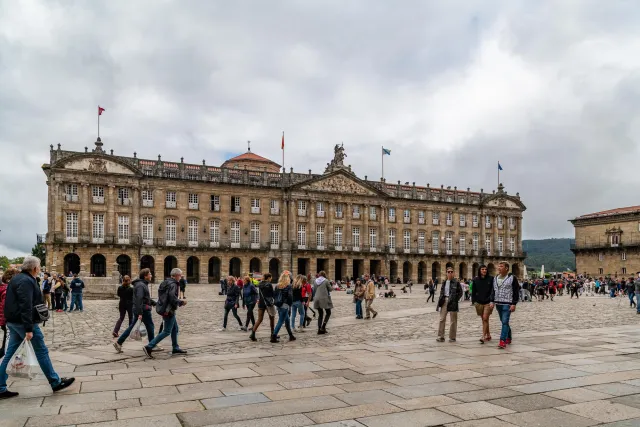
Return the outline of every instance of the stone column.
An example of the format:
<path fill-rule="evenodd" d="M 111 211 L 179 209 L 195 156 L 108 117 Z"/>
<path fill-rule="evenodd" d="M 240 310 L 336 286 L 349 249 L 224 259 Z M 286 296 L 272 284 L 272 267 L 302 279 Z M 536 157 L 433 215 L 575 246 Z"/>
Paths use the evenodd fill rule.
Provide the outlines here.
<path fill-rule="evenodd" d="M 80 199 L 81 205 L 80 232 L 80 236 L 89 236 L 90 229 L 89 228 L 90 221 L 89 220 L 89 198 L 88 191 L 89 183 L 81 183 L 81 201 Z"/>
<path fill-rule="evenodd" d="M 343 217 L 345 218 L 344 222 L 343 233 L 343 250 L 345 250 L 345 247 L 352 247 L 352 204 L 344 204 L 343 211 Z M 346 270 L 349 272 L 347 275 L 351 274 L 352 269 Z"/>
<path fill-rule="evenodd" d="M 516 248 L 518 252 L 522 252 L 522 218 L 518 216 L 516 223 Z"/>
<path fill-rule="evenodd" d="M 309 268 L 309 270 L 310 271 L 306 272 L 311 274 L 313 279 L 314 276 L 317 272 L 317 257 L 313 257 L 309 259 L 309 264 L 308 262 Z M 302 274 L 298 271 L 298 266 L 297 262 L 294 261 L 295 266 L 297 275 L 298 274 Z"/>
<path fill-rule="evenodd" d="M 105 236 L 111 236 L 114 240 L 117 233 L 114 227 L 115 213 L 115 185 L 109 183 L 108 188 L 108 196 L 107 209 L 107 221 L 106 225 Z"/>
<path fill-rule="evenodd" d="M 345 261 L 345 268 L 346 270 L 344 275 L 350 277 L 352 277 L 353 273 L 353 259 L 351 258 L 347 258 Z"/>
<path fill-rule="evenodd" d="M 363 230 L 361 230 L 361 251 L 368 251 L 369 243 L 369 205 L 363 205 L 363 212 L 360 216 L 364 215 L 363 220 Z M 368 267 L 365 267 L 365 270 L 368 271 Z"/>
<path fill-rule="evenodd" d="M 412 269 L 410 277 L 414 285 L 418 284 L 418 271 L 419 261 L 409 261 L 412 265 Z"/>
<path fill-rule="evenodd" d="M 140 236 L 140 191 L 136 186 L 133 190 L 133 203 L 132 226 L 132 236 Z"/>
<path fill-rule="evenodd" d="M 62 233 L 64 231 L 63 226 L 63 221 L 62 204 L 61 199 L 62 195 L 61 186 L 62 184 L 55 179 L 53 182 L 53 187 L 54 195 L 53 193 L 54 205 L 54 232 L 58 233 Z"/>

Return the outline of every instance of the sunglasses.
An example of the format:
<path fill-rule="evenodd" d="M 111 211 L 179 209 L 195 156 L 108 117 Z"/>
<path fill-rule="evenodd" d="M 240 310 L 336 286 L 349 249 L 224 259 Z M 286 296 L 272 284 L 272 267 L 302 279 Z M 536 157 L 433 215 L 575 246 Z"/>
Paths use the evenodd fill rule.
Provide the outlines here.
<path fill-rule="evenodd" d="M 447 271 L 447 273 L 453 273 L 453 271 Z"/>

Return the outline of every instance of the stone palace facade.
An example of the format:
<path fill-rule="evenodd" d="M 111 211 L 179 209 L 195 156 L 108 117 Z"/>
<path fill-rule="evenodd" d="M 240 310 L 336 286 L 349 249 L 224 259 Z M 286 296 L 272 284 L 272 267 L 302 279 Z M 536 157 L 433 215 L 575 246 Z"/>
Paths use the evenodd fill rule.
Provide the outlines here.
<path fill-rule="evenodd" d="M 135 273 L 141 268 L 150 267 L 159 280 L 174 267 L 183 268 L 190 283 L 215 283 L 228 274 L 236 276 L 250 272 L 271 272 L 275 278 L 286 269 L 295 273 L 315 273 L 323 269 L 332 280 L 372 273 L 421 284 L 432 278 L 443 279 L 446 266 L 452 266 L 460 278 L 469 278 L 476 274 L 480 264 L 485 262 L 493 272 L 498 261 L 508 261 L 516 275 L 522 276 L 525 255 L 522 251 L 522 214 L 525 208 L 518 195 L 508 195 L 502 186 L 491 193 L 464 191 L 448 187 L 435 188 L 358 178 L 344 162 L 344 148 L 336 145 L 333 159 L 323 174 L 281 172 L 280 165 L 250 151 L 227 161 L 220 167 L 169 161 L 118 156 L 104 151 L 99 138 L 94 149 L 76 152 L 50 148 L 50 163 L 43 166 L 48 186 L 48 232 L 46 236 L 47 266 L 50 271 L 101 277 Z"/>
<path fill-rule="evenodd" d="M 576 258 L 576 273 L 599 277 L 609 276 L 616 277 L 630 277 L 640 270 L 640 205 L 632 207 L 620 208 L 580 216 L 569 221 L 574 225 L 575 233 L 575 243 L 570 247 Z"/>

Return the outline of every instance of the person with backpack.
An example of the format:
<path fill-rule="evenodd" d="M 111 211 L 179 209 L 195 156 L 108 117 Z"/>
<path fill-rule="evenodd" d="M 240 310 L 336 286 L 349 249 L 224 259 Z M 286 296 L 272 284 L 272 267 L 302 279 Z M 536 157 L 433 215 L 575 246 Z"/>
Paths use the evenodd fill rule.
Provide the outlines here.
<path fill-rule="evenodd" d="M 156 311 L 163 319 L 164 328 L 160 333 L 145 346 L 143 346 L 143 351 L 148 358 L 153 359 L 153 352 L 158 343 L 171 334 L 172 348 L 172 354 L 187 355 L 187 351 L 180 348 L 178 342 L 178 337 L 179 329 L 176 317 L 176 313 L 179 307 L 185 306 L 188 303 L 184 300 L 179 299 L 179 281 L 183 274 L 182 270 L 178 268 L 173 268 L 170 273 L 170 277 L 164 280 L 158 287 L 158 298 L 156 306 Z"/>
<path fill-rule="evenodd" d="M 83 295 L 83 290 L 85 286 L 84 282 L 79 278 L 77 274 L 74 274 L 73 279 L 70 284 L 71 294 L 71 302 L 70 306 L 69 311 L 83 311 L 83 303 L 82 299 Z"/>
<path fill-rule="evenodd" d="M 133 281 L 133 318 L 128 327 L 113 345 L 118 353 L 122 353 L 122 345 L 129 336 L 139 319 L 144 324 L 147 332 L 147 337 L 149 341 L 154 340 L 154 326 L 151 309 L 157 303 L 150 298 L 149 283 L 153 277 L 150 268 L 145 268 L 140 271 L 138 278 Z"/>
<path fill-rule="evenodd" d="M 285 271 L 280 277 L 274 293 L 274 304 L 278 312 L 278 322 L 271 336 L 271 343 L 279 343 L 278 334 L 279 330 L 284 324 L 289 335 L 289 341 L 295 341 L 296 339 L 291 330 L 289 311 L 293 303 L 293 290 L 290 275 Z"/>
<path fill-rule="evenodd" d="M 240 318 L 238 315 L 237 310 L 239 306 L 239 301 L 241 297 L 242 290 L 237 284 L 232 281 L 231 280 L 229 286 L 227 289 L 227 294 L 226 299 L 224 305 L 224 312 L 223 327 L 217 331 L 222 332 L 226 331 L 228 317 L 230 310 L 233 314 L 233 315 L 239 324 L 239 330 L 247 331 L 247 328 L 244 327 Z M 242 280 L 239 281 L 243 284 Z"/>
<path fill-rule="evenodd" d="M 243 295 L 242 299 L 243 303 L 243 307 L 247 310 L 246 322 L 244 330 L 247 331 L 250 321 L 253 328 L 255 324 L 254 309 L 258 299 L 258 291 L 254 283 L 253 279 L 247 276 L 244 280 Z"/>
<path fill-rule="evenodd" d="M 132 323 L 134 318 L 133 313 L 133 299 L 134 291 L 131 285 L 131 278 L 126 274 L 123 278 L 122 285 L 118 286 L 117 295 L 119 299 L 119 303 L 118 308 L 120 316 L 114 327 L 112 334 L 114 338 L 119 337 L 119 331 L 126 315 L 128 316 L 129 326 Z"/>
<path fill-rule="evenodd" d="M 3 312 L 6 319 L 6 326 L 10 333 L 5 355 L 0 364 L 0 400 L 16 397 L 20 393 L 7 390 L 7 368 L 11 359 L 24 341 L 30 341 L 39 365 L 53 392 L 57 392 L 67 388 L 74 383 L 75 378 L 60 378 L 54 369 L 45 341 L 44 335 L 39 325 L 43 320 L 49 316 L 49 312 L 44 304 L 42 292 L 35 278 L 40 274 L 40 259 L 33 256 L 26 256 L 21 266 L 21 272 L 17 274 L 9 281 L 6 291 L 5 306 Z"/>
<path fill-rule="evenodd" d="M 326 277 L 326 272 L 321 271 L 318 278 L 316 279 L 314 289 L 314 306 L 318 311 L 318 335 L 327 334 L 326 327 L 329 320 L 333 306 L 330 293 L 332 289 L 329 281 Z"/>
<path fill-rule="evenodd" d="M 180 280 L 179 284 L 180 294 L 180 298 L 182 299 L 186 299 L 185 293 L 186 289 L 186 285 L 188 284 L 186 278 L 182 277 Z"/>
<path fill-rule="evenodd" d="M 15 268 L 9 268 L 2 276 L 0 283 L 0 327 L 3 332 L 2 344 L 0 350 L 0 358 L 4 357 L 6 346 L 7 334 L 6 319 L 4 315 L 5 304 L 6 298 L 6 293 L 8 286 L 8 284 L 14 276 L 18 274 L 18 270 Z"/>
<path fill-rule="evenodd" d="M 269 336 L 273 336 L 275 325 L 275 317 L 274 294 L 273 286 L 271 282 L 273 276 L 269 273 L 265 273 L 258 287 L 259 296 L 258 305 L 258 318 L 254 326 L 250 335 L 250 339 L 257 342 L 256 333 L 261 323 L 262 323 L 265 311 L 266 311 L 269 317 L 271 334 Z"/>

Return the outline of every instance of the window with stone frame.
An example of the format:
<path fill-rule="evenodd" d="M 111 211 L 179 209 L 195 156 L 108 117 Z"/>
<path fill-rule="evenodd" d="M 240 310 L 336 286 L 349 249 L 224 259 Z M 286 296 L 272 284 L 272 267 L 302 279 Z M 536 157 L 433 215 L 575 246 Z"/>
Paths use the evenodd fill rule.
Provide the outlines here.
<path fill-rule="evenodd" d="M 298 224 L 297 237 L 297 242 L 298 246 L 302 246 L 305 247 L 307 239 L 306 238 L 306 224 Z"/>
<path fill-rule="evenodd" d="M 251 244 L 255 245 L 260 244 L 260 223 L 256 222 L 252 222 L 250 226 L 250 234 Z"/>
<path fill-rule="evenodd" d="M 405 251 L 411 249 L 411 234 L 410 230 L 404 230 L 403 233 L 403 248 Z"/>
<path fill-rule="evenodd" d="M 154 228 L 153 230 L 154 222 L 153 217 L 149 216 L 143 216 L 142 219 L 142 236 L 143 242 L 152 243 L 154 236 Z"/>
<path fill-rule="evenodd" d="M 418 250 L 420 251 L 424 251 L 425 249 L 425 231 L 421 231 L 418 231 L 418 240 L 417 238 Z"/>
<path fill-rule="evenodd" d="M 220 242 L 220 224 L 219 220 L 211 220 L 210 222 L 209 233 L 209 237 L 210 243 L 219 244 Z"/>
<path fill-rule="evenodd" d="M 279 245 L 280 243 L 280 224 L 274 223 L 273 222 L 270 226 L 270 244 L 273 245 Z"/>
<path fill-rule="evenodd" d="M 359 248 L 360 246 L 360 227 L 352 227 L 352 241 L 353 247 Z"/>
<path fill-rule="evenodd" d="M 105 233 L 104 232 L 104 213 L 93 213 L 92 232 L 92 238 L 93 242 L 104 242 Z"/>
<path fill-rule="evenodd" d="M 66 238 L 69 240 L 78 238 L 78 212 L 66 212 Z"/>
<path fill-rule="evenodd" d="M 438 254 L 439 250 L 439 232 L 437 231 L 433 231 L 432 234 L 432 251 L 434 254 Z"/>
<path fill-rule="evenodd" d="M 477 252 L 478 250 L 479 252 L 479 235 L 478 233 L 474 233 L 472 237 L 472 250 Z"/>
<path fill-rule="evenodd" d="M 177 232 L 177 222 L 176 218 L 170 217 L 165 219 L 165 239 L 167 242 L 171 242 L 175 243 L 176 242 Z"/>
<path fill-rule="evenodd" d="M 396 230 L 392 228 L 391 227 L 388 231 L 388 244 L 390 251 L 394 251 L 396 247 Z"/>
<path fill-rule="evenodd" d="M 370 227 L 369 230 L 369 244 L 370 248 L 377 248 L 377 229 L 373 227 Z"/>
<path fill-rule="evenodd" d="M 334 245 L 337 247 L 342 247 L 343 241 L 343 227 L 339 225 L 334 227 Z"/>
<path fill-rule="evenodd" d="M 325 225 L 323 224 L 317 224 L 316 227 L 316 245 L 319 247 L 323 248 L 325 245 Z"/>
<path fill-rule="evenodd" d="M 231 243 L 234 244 L 240 244 L 240 222 L 238 221 L 232 221 L 231 224 Z"/>

